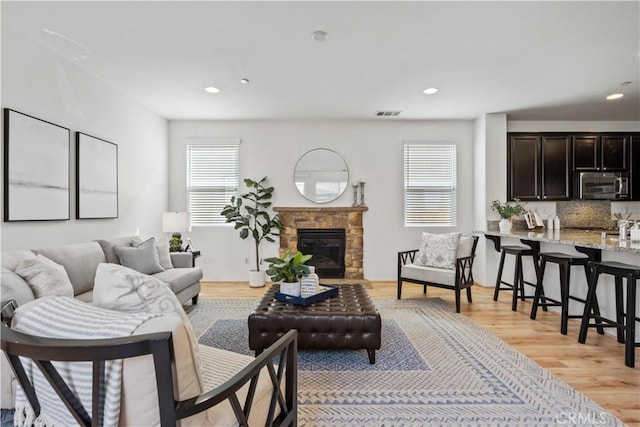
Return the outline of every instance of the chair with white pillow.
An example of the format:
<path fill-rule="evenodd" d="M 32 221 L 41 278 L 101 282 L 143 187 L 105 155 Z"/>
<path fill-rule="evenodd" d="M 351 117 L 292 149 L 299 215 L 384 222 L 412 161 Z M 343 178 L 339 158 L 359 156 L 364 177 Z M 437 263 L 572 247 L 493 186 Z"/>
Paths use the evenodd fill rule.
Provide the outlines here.
<path fill-rule="evenodd" d="M 472 270 L 478 236 L 463 236 L 459 233 L 435 234 L 423 232 L 421 236 L 420 248 L 406 251 L 398 252 L 397 261 L 397 298 L 401 299 L 403 281 L 423 285 L 423 292 L 427 294 L 427 286 L 431 286 L 453 290 L 455 294 L 455 300 L 456 312 L 460 312 L 460 306 L 461 290 L 466 289 L 468 302 L 472 302 L 471 287 L 474 283 Z"/>
<path fill-rule="evenodd" d="M 86 303 L 70 297 L 53 296 L 36 299 L 17 308 L 15 303 L 3 302 L 1 344 L 21 388 L 16 394 L 15 425 L 41 425 L 170 426 L 295 425 L 297 414 L 297 339 L 295 331 L 289 332 L 256 358 L 198 344 L 190 324 L 178 300 L 166 284 L 121 266 L 110 264 L 99 264 L 93 303 Z M 74 314 L 61 317 L 61 311 Z"/>

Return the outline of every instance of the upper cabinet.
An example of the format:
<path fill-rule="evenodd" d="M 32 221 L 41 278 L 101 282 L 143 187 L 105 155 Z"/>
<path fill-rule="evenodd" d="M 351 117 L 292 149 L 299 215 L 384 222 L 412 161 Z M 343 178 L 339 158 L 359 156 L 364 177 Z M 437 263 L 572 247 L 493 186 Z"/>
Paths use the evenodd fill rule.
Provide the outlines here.
<path fill-rule="evenodd" d="M 510 133 L 508 139 L 508 173 L 507 188 L 509 201 L 517 198 L 521 200 L 566 200 L 570 198 L 571 181 L 571 137 L 566 135 Z"/>
<path fill-rule="evenodd" d="M 630 150 L 629 175 L 630 195 L 629 200 L 640 201 L 640 134 L 635 134 L 630 137 Z"/>
<path fill-rule="evenodd" d="M 628 167 L 628 157 L 630 138 L 628 135 L 604 134 L 602 135 L 575 135 L 573 143 L 573 170 L 577 172 L 588 171 L 626 171 Z"/>

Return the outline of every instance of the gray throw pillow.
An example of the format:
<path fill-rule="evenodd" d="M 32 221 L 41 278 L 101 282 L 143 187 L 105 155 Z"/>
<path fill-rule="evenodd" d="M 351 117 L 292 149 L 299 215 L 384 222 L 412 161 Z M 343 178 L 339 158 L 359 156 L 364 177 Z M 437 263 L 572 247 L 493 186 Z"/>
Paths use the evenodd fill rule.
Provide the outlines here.
<path fill-rule="evenodd" d="M 414 262 L 417 265 L 428 267 L 432 267 L 448 269 L 455 269 L 457 249 L 461 234 L 460 232 L 441 234 L 435 234 L 424 232 L 421 235 L 421 242 L 419 251 Z"/>
<path fill-rule="evenodd" d="M 114 247 L 115 252 L 118 256 L 120 260 L 120 264 L 144 274 L 152 274 L 164 271 L 164 269 L 160 264 L 155 240 L 153 237 L 145 241 L 132 247 L 126 247 L 118 246 Z"/>

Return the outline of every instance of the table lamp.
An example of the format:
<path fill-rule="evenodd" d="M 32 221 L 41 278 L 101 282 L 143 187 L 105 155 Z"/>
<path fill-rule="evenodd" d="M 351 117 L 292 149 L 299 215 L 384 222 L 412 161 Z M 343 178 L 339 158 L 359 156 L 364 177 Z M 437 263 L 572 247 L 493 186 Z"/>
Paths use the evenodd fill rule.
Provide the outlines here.
<path fill-rule="evenodd" d="M 173 246 L 170 240 L 170 249 L 177 251 L 182 251 L 182 232 L 191 231 L 191 214 L 188 212 L 167 212 L 163 214 L 162 221 L 163 232 L 172 233 L 172 238 L 176 238 L 177 240 Z"/>

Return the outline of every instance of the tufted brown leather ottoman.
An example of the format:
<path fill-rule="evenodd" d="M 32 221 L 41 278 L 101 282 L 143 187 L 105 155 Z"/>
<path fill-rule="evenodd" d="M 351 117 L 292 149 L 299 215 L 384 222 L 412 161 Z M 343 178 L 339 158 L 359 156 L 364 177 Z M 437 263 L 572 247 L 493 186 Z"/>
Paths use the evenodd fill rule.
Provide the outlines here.
<path fill-rule="evenodd" d="M 269 288 L 255 310 L 248 317 L 249 341 L 249 348 L 258 354 L 291 329 L 296 329 L 298 333 L 298 349 L 349 349 L 353 350 L 366 349 L 371 364 L 375 363 L 375 350 L 381 347 L 381 318 L 363 286 L 359 284 L 339 285 L 339 291 L 337 295 L 304 307 L 276 300 L 274 295 L 279 289 L 279 285 L 274 285 Z"/>

